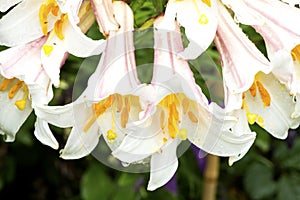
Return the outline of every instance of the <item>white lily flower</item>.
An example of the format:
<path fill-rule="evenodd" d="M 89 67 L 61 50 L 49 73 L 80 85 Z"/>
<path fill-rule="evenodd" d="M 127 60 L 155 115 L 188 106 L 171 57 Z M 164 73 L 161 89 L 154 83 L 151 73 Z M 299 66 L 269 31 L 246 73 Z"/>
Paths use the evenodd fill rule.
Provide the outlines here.
<path fill-rule="evenodd" d="M 299 8 L 290 6 L 278 0 L 271 0 L 267 1 L 263 0 L 247 1 L 239 1 L 239 2 L 232 0 L 224 0 L 227 5 L 232 8 L 236 15 L 237 20 L 245 24 L 253 26 L 258 33 L 261 34 L 265 42 L 269 58 L 273 67 L 273 72 L 276 77 L 291 90 L 291 94 L 294 95 L 300 92 L 300 78 L 297 65 L 295 62 L 297 53 L 297 49 L 300 43 L 300 28 L 295 25 L 295 19 L 300 18 L 300 12 Z M 258 20 L 256 21 L 252 20 L 250 24 L 246 19 L 250 16 L 256 16 Z M 244 11 L 241 11 L 240 6 L 237 5 L 243 4 Z"/>
<path fill-rule="evenodd" d="M 184 0 L 180 1 L 176 0 L 169 0 L 166 8 L 164 20 L 159 27 L 161 28 L 173 31 L 175 30 L 174 22 L 175 18 L 179 24 L 185 28 L 185 33 L 190 42 L 187 48 L 180 52 L 179 56 L 185 59 L 194 59 L 198 57 L 201 53 L 205 51 L 212 42 L 215 36 L 217 25 L 217 17 L 216 4 L 215 0 Z"/>
<path fill-rule="evenodd" d="M 169 32 L 158 29 L 154 32 L 155 46 L 154 71 L 151 85 L 154 90 L 149 96 L 152 101 L 139 120 L 128 125 L 129 131 L 131 127 L 134 131 L 127 135 L 117 149 L 111 153 L 124 163 L 136 163 L 151 156 L 150 167 L 151 174 L 148 186 L 148 190 L 154 190 L 168 182 L 177 170 L 178 163 L 176 153 L 177 146 L 182 141 L 188 140 L 206 152 L 221 156 L 232 156 L 231 163 L 241 158 L 239 155 L 244 155 L 251 146 L 255 138 L 255 134 L 246 129 L 242 128 L 244 132 L 240 135 L 236 135 L 229 129 L 234 129 L 235 123 L 224 120 L 224 111 L 214 103 L 208 105 L 208 101 L 200 89 L 196 84 L 192 73 L 187 62 L 178 58 L 176 54 L 182 51 L 183 49 L 179 27 L 175 25 L 177 31 Z M 154 24 L 155 28 L 161 27 L 160 19 L 157 19 Z M 155 98 L 150 96 L 154 94 Z"/>
<path fill-rule="evenodd" d="M 111 30 L 108 38 L 106 47 L 95 73 L 89 78 L 88 86 L 81 96 L 74 102 L 65 106 L 41 107 L 36 112 L 37 116 L 58 127 L 72 127 L 72 129 L 65 146 L 61 153 L 61 157 L 65 159 L 76 159 L 90 154 L 94 149 L 98 143 L 99 138 L 102 134 L 108 145 L 113 149 L 117 147 L 122 140 L 126 132 L 126 126 L 133 120 L 137 120 L 141 109 L 138 96 L 131 95 L 131 91 L 136 88 L 140 83 L 137 77 L 134 55 L 133 36 L 133 14 L 129 6 L 125 3 L 120 1 L 113 2 L 113 9 L 116 21 L 120 24 L 120 28 L 116 31 Z M 46 124 L 45 129 L 49 129 Z"/>
<path fill-rule="evenodd" d="M 28 44 L 10 48 L 1 52 L 0 53 L 0 92 L 1 104 L 0 108 L 1 112 L 0 119 L 0 133 L 6 136 L 5 141 L 14 141 L 15 135 L 23 123 L 27 118 L 31 112 L 33 107 L 38 104 L 46 104 L 51 100 L 53 95 L 50 80 L 41 65 L 41 48 L 47 38 L 42 38 Z M 40 135 L 35 132 L 36 137 L 43 143 L 54 148 L 58 148 L 58 144 L 53 135 Z M 42 123 L 39 119 L 36 124 Z"/>
<path fill-rule="evenodd" d="M 78 11 L 80 7 L 84 7 L 86 9 L 82 9 L 82 15 L 87 15 L 87 13 L 91 11 L 90 3 L 86 2 L 82 3 L 81 1 L 72 1 L 72 4 L 65 8 L 65 14 L 60 10 L 58 5 L 55 0 L 46 0 L 42 1 L 38 0 L 24 0 L 16 6 L 4 16 L 0 19 L 0 45 L 9 46 L 13 46 L 27 43 L 35 40 L 43 36 L 48 36 L 48 40 L 43 48 L 46 55 L 49 56 L 58 42 L 62 44 L 63 49 L 67 52 L 79 57 L 83 57 L 100 54 L 103 51 L 105 40 L 95 41 L 85 36 L 77 25 L 79 16 L 75 18 L 74 16 L 80 15 L 80 13 L 74 13 L 74 10 Z"/>
<path fill-rule="evenodd" d="M 293 115 L 296 106 L 292 96 L 290 96 L 289 90 L 285 85 L 281 84 L 279 79 L 273 75 L 274 68 L 272 68 L 270 63 L 259 51 L 252 42 L 248 39 L 234 22 L 230 15 L 223 5 L 219 4 L 219 24 L 215 41 L 217 47 L 219 51 L 222 62 L 225 92 L 225 103 L 228 111 L 237 110 L 241 108 L 245 110 L 248 121 L 251 124 L 257 123 L 275 137 L 282 139 L 287 138 L 287 132 L 289 128 L 296 128 L 299 124 Z"/>

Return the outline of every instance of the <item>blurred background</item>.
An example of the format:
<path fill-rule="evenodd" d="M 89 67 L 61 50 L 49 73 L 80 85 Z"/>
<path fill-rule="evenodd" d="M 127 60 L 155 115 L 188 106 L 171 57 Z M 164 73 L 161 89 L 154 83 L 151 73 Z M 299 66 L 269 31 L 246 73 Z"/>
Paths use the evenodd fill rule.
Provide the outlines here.
<path fill-rule="evenodd" d="M 33 135 L 35 117 L 33 113 L 18 133 L 15 142 L 11 143 L 0 142 L 0 199 L 17 198 L 43 200 L 49 199 L 66 200 L 119 200 L 142 200 L 153 199 L 186 200 L 200 199 L 205 192 L 203 188 L 205 183 L 211 181 L 217 181 L 216 198 L 221 200 L 272 199 L 300 199 L 300 138 L 297 130 L 290 130 L 287 140 L 282 141 L 272 137 L 266 132 L 254 124 L 251 129 L 257 132 L 257 138 L 253 146 L 243 159 L 229 167 L 227 158 L 220 158 L 219 175 L 216 180 L 209 180 L 204 178 L 204 172 L 207 166 L 207 157 L 203 157 L 203 152 L 192 145 L 179 159 L 179 167 L 175 175 L 167 185 L 152 192 L 146 191 L 149 173 L 135 174 L 117 171 L 106 166 L 91 156 L 76 160 L 64 160 L 59 157 L 59 150 L 54 150 L 39 143 Z M 190 64 L 197 82 L 208 97 L 221 105 L 223 92 L 219 82 L 213 94 L 208 92 L 208 88 L 213 88 L 213 84 L 220 79 L 220 63 L 218 54 L 213 43 L 206 53 L 214 63 L 215 68 L 207 72 L 204 78 L 202 72 L 206 70 L 205 65 L 209 65 L 202 59 L 191 60 Z M 61 74 L 61 88 L 55 90 L 55 97 L 50 105 L 60 105 L 71 102 L 85 87 L 77 88 L 73 92 L 75 80 L 80 82 L 76 76 L 81 67 L 84 60 L 76 57 L 70 56 L 63 68 Z M 133 0 L 127 2 L 135 13 L 135 25 L 137 29 L 151 27 L 153 18 L 163 13 L 167 0 Z M 153 49 L 140 49 L 135 52 L 138 66 L 153 62 Z M 251 27 L 241 26 L 244 31 L 263 53 L 265 53 L 265 47 L 262 39 Z M 65 143 L 69 131 L 51 127 L 62 148 Z M 138 67 L 140 79 L 144 82 L 150 82 L 152 67 Z M 98 39 L 102 37 L 98 30 L 97 23 L 88 31 L 88 36 L 94 39 Z M 82 71 L 87 75 L 93 72 L 94 66 Z M 147 36 L 137 37 L 136 41 Z M 0 47 L 1 51 L 7 47 Z"/>

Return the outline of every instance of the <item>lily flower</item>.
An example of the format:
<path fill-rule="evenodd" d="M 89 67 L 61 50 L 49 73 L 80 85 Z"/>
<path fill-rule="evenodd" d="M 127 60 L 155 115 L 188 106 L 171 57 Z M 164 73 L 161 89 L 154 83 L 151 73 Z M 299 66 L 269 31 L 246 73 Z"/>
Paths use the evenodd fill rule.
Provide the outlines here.
<path fill-rule="evenodd" d="M 184 0 L 180 1 L 174 0 L 169 0 L 166 8 L 164 20 L 161 24 L 161 28 L 173 31 L 175 30 L 174 22 L 175 18 L 178 23 L 185 28 L 185 33 L 190 43 L 189 43 L 188 47 L 178 54 L 180 57 L 186 59 L 194 59 L 198 57 L 201 53 L 205 51 L 212 42 L 215 36 L 217 25 L 217 15 L 216 4 L 215 0 Z"/>
<path fill-rule="evenodd" d="M 290 6 L 278 0 L 264 1 L 265 0 L 245 1 L 240 1 L 238 5 L 243 5 L 244 11 L 241 11 L 240 6 L 237 5 L 237 1 L 226 0 L 226 4 L 233 9 L 236 14 L 236 19 L 244 24 L 251 25 L 263 38 L 265 42 L 269 59 L 273 67 L 273 72 L 276 77 L 291 90 L 291 95 L 295 95 L 300 92 L 300 85 L 299 87 L 300 79 L 297 61 L 300 42 L 300 28 L 294 24 L 294 20 L 300 17 L 300 12 L 299 8 Z M 250 16 L 257 16 L 257 21 L 254 20 L 250 22 L 244 20 Z"/>
<path fill-rule="evenodd" d="M 271 64 L 260 52 L 251 41 L 247 38 L 239 27 L 235 23 L 231 16 L 223 5 L 219 4 L 219 24 L 215 41 L 217 47 L 222 61 L 225 93 L 225 102 L 227 111 L 230 112 L 234 110 L 242 109 L 246 111 L 246 115 L 250 124 L 254 124 L 255 122 L 274 136 L 278 138 L 283 139 L 287 137 L 288 128 L 296 128 L 299 124 L 296 119 L 292 117 L 296 104 L 286 85 L 282 84 L 278 78 L 273 74 L 274 68 Z"/>
<path fill-rule="evenodd" d="M 205 151 L 220 156 L 232 156 L 231 164 L 245 154 L 251 146 L 255 138 L 255 134 L 250 132 L 249 127 L 240 127 L 240 136 L 233 133 L 237 124 L 225 118 L 224 111 L 214 103 L 208 104 L 208 101 L 195 81 L 187 61 L 178 58 L 177 54 L 183 50 L 179 26 L 175 25 L 176 29 L 172 32 L 159 29 L 163 19 L 157 18 L 154 24 L 155 30 L 154 34 L 155 48 L 154 67 L 153 78 L 151 84 L 154 90 L 151 96 L 155 95 L 155 98 L 148 97 L 153 100 L 148 105 L 148 107 L 138 121 L 128 124 L 128 128 L 134 129 L 134 131 L 126 135 L 118 148 L 112 152 L 113 156 L 126 163 L 134 163 L 142 161 L 150 157 L 150 178 L 148 186 L 148 190 L 154 190 L 165 184 L 172 178 L 178 167 L 178 162 L 176 152 L 177 146 L 184 141 L 189 141 Z"/>
<path fill-rule="evenodd" d="M 117 31 L 110 30 L 107 40 L 107 44 L 103 53 L 97 69 L 88 81 L 88 86 L 78 99 L 74 102 L 64 106 L 43 106 L 36 110 L 37 116 L 56 126 L 64 128 L 67 127 L 72 127 L 72 129 L 65 146 L 61 153 L 61 157 L 65 159 L 77 159 L 85 156 L 91 153 L 98 143 L 99 137 L 102 135 L 111 149 L 116 148 L 126 133 L 127 124 L 134 120 L 138 119 L 141 108 L 139 97 L 131 94 L 131 91 L 137 88 L 140 83 L 137 77 L 134 55 L 133 34 L 133 14 L 129 6 L 125 3 L 121 1 L 115 1 L 113 4 L 113 13 L 117 22 L 120 26 Z M 46 125 L 45 130 L 49 129 Z"/>
<path fill-rule="evenodd" d="M 13 141 L 16 133 L 34 108 L 38 105 L 46 105 L 53 97 L 52 89 L 53 82 L 55 86 L 59 86 L 59 75 L 60 69 L 69 54 L 61 47 L 61 43 L 57 40 L 55 44 L 57 47 L 52 50 L 51 55 L 46 55 L 49 50 L 49 39 L 56 31 L 52 30 L 49 36 L 44 36 L 29 43 L 25 44 L 21 44 L 0 52 L 0 70 L 1 80 L 0 84 L 1 108 L 1 117 L 0 124 L 1 134 L 6 135 L 6 141 Z M 56 149 L 58 148 L 58 144 L 50 131 L 46 132 L 41 132 L 35 131 L 35 135 L 41 142 L 50 146 Z M 92 12 L 88 12 L 82 13 L 82 10 L 87 10 L 89 4 L 84 4 L 78 15 L 83 19 L 79 24 L 83 31 L 87 31 L 87 27 L 91 26 L 90 19 Z M 39 127 L 44 126 L 45 122 L 37 118 L 36 126 L 36 130 L 40 129 Z M 68 29 L 62 33 L 68 32 L 72 32 L 73 29 Z M 78 42 L 83 41 L 78 38 Z M 14 125 L 10 123 L 14 121 Z M 75 47 L 79 45 L 74 44 Z"/>
<path fill-rule="evenodd" d="M 28 44 L 10 48 L 1 52 L 0 53 L 0 108 L 1 112 L 0 119 L 0 133 L 6 136 L 5 140 L 9 142 L 15 140 L 15 135 L 23 123 L 27 118 L 36 104 L 46 104 L 51 100 L 53 95 L 50 80 L 41 65 L 41 50 L 42 46 L 46 40 L 46 38 L 42 38 Z M 58 144 L 53 135 L 40 135 L 35 132 L 36 137 L 43 143 L 57 149 Z M 37 120 L 37 124 L 43 123 L 38 118 Z"/>

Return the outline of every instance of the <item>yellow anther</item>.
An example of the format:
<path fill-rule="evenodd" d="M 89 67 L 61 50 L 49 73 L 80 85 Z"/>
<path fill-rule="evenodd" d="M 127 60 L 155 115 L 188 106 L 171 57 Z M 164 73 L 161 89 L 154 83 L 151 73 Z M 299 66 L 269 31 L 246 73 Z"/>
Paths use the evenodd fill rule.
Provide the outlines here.
<path fill-rule="evenodd" d="M 22 81 L 18 80 L 10 89 L 8 95 L 9 98 L 12 99 L 23 85 L 25 83 Z"/>
<path fill-rule="evenodd" d="M 188 139 L 187 138 L 187 134 L 188 134 L 186 129 L 182 128 L 184 129 L 180 129 L 178 133 L 178 135 L 179 139 L 184 140 Z"/>
<path fill-rule="evenodd" d="M 7 89 L 11 83 L 12 82 L 15 80 L 14 78 L 10 79 L 6 79 L 6 78 L 1 82 L 0 87 L 0 91 L 4 91 L 7 90 Z"/>
<path fill-rule="evenodd" d="M 254 97 L 256 96 L 256 81 L 254 81 L 254 82 L 249 89 L 251 95 Z"/>
<path fill-rule="evenodd" d="M 299 44 L 293 48 L 291 52 L 291 54 L 293 58 L 294 61 L 298 60 L 296 61 L 300 62 L 300 44 Z"/>
<path fill-rule="evenodd" d="M 120 116 L 121 120 L 121 124 L 122 128 L 126 128 L 126 124 L 128 123 L 129 113 L 127 109 L 125 108 L 124 108 L 121 113 L 121 118 Z"/>
<path fill-rule="evenodd" d="M 64 39 L 63 30 L 64 24 L 66 24 L 68 20 L 68 15 L 66 14 L 62 14 L 60 17 L 60 19 L 56 21 L 54 25 L 54 29 L 55 33 L 59 39 L 63 40 Z"/>
<path fill-rule="evenodd" d="M 115 96 L 117 104 L 117 112 L 120 112 L 122 110 L 123 104 L 122 96 L 118 94 L 115 94 Z"/>
<path fill-rule="evenodd" d="M 252 125 L 255 123 L 258 116 L 257 114 L 247 113 L 247 118 L 249 123 Z"/>
<path fill-rule="evenodd" d="M 51 12 L 53 14 L 51 15 L 57 16 L 59 11 L 59 8 L 56 2 L 52 0 L 47 0 L 46 2 L 42 4 L 39 10 L 39 17 L 40 23 L 42 30 L 43 33 L 46 37 L 48 33 L 48 16 Z"/>
<path fill-rule="evenodd" d="M 256 82 L 258 89 L 258 90 L 260 94 L 265 107 L 270 106 L 271 100 L 270 94 L 268 92 L 264 87 L 262 83 L 260 81 L 256 81 Z"/>
<path fill-rule="evenodd" d="M 53 50 L 53 46 L 47 45 L 43 45 L 43 47 L 42 47 L 45 54 L 45 55 L 49 56 L 47 55 L 50 55 Z"/>
<path fill-rule="evenodd" d="M 27 100 L 28 94 L 29 96 L 29 90 L 28 92 L 27 86 L 24 86 L 23 90 L 25 93 L 23 99 L 19 100 L 18 99 L 15 103 L 16 107 L 20 110 L 24 110 L 26 106 Z"/>
<path fill-rule="evenodd" d="M 125 97 L 125 108 L 126 108 L 128 112 L 130 112 L 130 108 L 129 97 Z"/>
<path fill-rule="evenodd" d="M 198 20 L 198 22 L 202 25 L 208 24 L 209 21 L 207 16 L 205 14 L 201 14 Z"/>
<path fill-rule="evenodd" d="M 160 114 L 160 125 L 161 129 L 164 129 L 165 127 L 165 112 L 162 110 Z"/>
<path fill-rule="evenodd" d="M 166 143 L 168 139 L 164 137 L 163 140 L 164 143 Z"/>
<path fill-rule="evenodd" d="M 178 130 L 176 122 L 172 119 L 169 118 L 168 123 L 168 129 L 170 137 L 174 139 L 176 136 L 178 132 Z"/>
<path fill-rule="evenodd" d="M 189 111 L 188 114 L 189 119 L 193 122 L 196 123 L 198 123 L 198 119 L 195 114 L 191 111 Z"/>
<path fill-rule="evenodd" d="M 186 114 L 188 110 L 189 106 L 189 100 L 186 98 L 185 97 L 182 101 L 183 114 Z"/>
<path fill-rule="evenodd" d="M 110 130 L 107 131 L 107 135 L 106 136 L 109 142 L 113 142 L 117 137 L 117 135 L 114 131 L 110 129 Z"/>
<path fill-rule="evenodd" d="M 201 1 L 207 5 L 207 6 L 211 7 L 211 1 L 209 0 L 203 0 Z"/>
<path fill-rule="evenodd" d="M 111 95 L 108 97 L 107 98 L 104 104 L 103 105 L 106 109 L 110 107 L 111 107 L 112 103 L 113 103 L 114 99 L 113 95 Z"/>

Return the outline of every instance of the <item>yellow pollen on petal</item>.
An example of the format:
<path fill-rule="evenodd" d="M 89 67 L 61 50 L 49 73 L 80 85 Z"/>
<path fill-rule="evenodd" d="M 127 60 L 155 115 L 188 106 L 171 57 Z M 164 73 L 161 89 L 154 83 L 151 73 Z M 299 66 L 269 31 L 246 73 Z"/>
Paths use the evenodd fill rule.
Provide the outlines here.
<path fill-rule="evenodd" d="M 6 79 L 6 78 L 1 82 L 0 87 L 0 91 L 2 91 L 2 92 L 7 90 L 7 89 L 11 83 L 16 79 L 14 78 L 10 79 Z"/>
<path fill-rule="evenodd" d="M 198 121 L 198 119 L 195 114 L 191 111 L 189 111 L 188 114 L 189 119 L 194 123 L 197 123 Z"/>
<path fill-rule="evenodd" d="M 180 129 L 178 133 L 178 135 L 179 139 L 184 140 L 188 139 L 187 138 L 187 134 L 188 134 L 186 129 L 182 128 L 184 129 Z"/>
<path fill-rule="evenodd" d="M 207 5 L 207 6 L 211 7 L 211 1 L 209 0 L 203 0 L 201 1 Z"/>
<path fill-rule="evenodd" d="M 53 50 L 53 46 L 47 45 L 43 45 L 43 47 L 42 47 L 45 54 L 45 55 L 49 56 L 47 55 L 50 55 Z"/>
<path fill-rule="evenodd" d="M 247 118 L 249 123 L 252 125 L 255 123 L 258 116 L 257 114 L 247 113 Z"/>
<path fill-rule="evenodd" d="M 167 138 L 164 137 L 163 140 L 164 144 L 165 143 L 167 142 Z"/>
<path fill-rule="evenodd" d="M 256 82 L 258 89 L 258 90 L 260 94 L 265 107 L 266 107 L 270 106 L 271 100 L 270 94 L 268 92 L 260 81 L 256 81 Z"/>
<path fill-rule="evenodd" d="M 113 142 L 117 137 L 117 135 L 114 131 L 110 129 L 110 130 L 107 131 L 107 135 L 106 136 L 109 142 Z"/>
<path fill-rule="evenodd" d="M 24 82 L 19 80 L 10 88 L 10 89 L 8 93 L 8 95 L 9 99 L 15 98 L 14 97 L 21 87 L 23 86 Z"/>
<path fill-rule="evenodd" d="M 207 16 L 205 14 L 201 14 L 198 20 L 198 22 L 202 25 L 208 24 L 209 21 Z"/>
<path fill-rule="evenodd" d="M 298 44 L 298 45 L 294 47 L 291 51 L 291 54 L 294 61 L 298 60 L 296 61 L 300 62 L 300 44 Z"/>
<path fill-rule="evenodd" d="M 254 81 L 254 82 L 249 89 L 251 95 L 254 97 L 256 96 L 256 81 Z"/>

